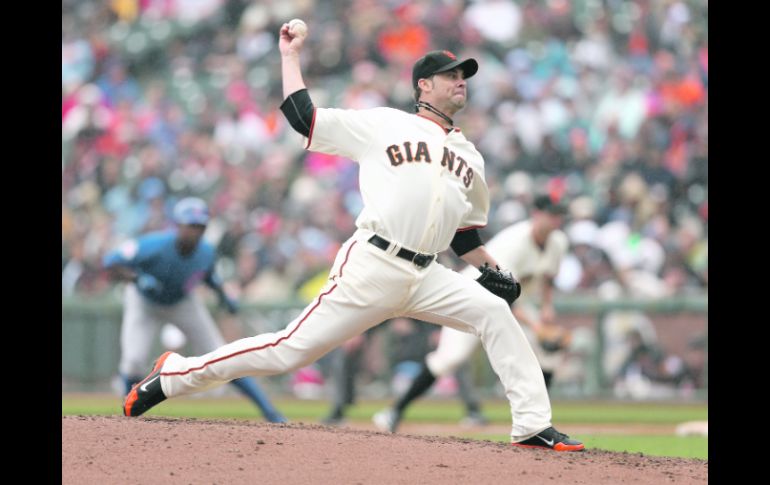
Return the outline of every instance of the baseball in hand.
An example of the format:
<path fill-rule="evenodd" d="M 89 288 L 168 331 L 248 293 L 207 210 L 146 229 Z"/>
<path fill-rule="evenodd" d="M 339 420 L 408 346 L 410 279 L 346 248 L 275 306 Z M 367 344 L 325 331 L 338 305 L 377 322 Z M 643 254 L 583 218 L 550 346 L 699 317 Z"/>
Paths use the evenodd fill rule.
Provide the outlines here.
<path fill-rule="evenodd" d="M 306 24 L 302 19 L 294 19 L 290 20 L 288 24 L 289 28 L 289 34 L 293 37 L 298 37 L 305 38 L 307 35 L 308 28 Z"/>

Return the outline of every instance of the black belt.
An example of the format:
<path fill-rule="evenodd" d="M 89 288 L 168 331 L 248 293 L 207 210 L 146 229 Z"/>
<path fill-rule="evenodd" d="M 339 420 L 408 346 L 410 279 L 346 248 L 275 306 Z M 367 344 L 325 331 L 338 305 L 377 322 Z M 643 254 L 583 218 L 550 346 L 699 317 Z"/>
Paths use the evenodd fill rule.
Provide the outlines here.
<path fill-rule="evenodd" d="M 403 248 L 401 248 L 396 255 L 401 258 L 409 261 L 419 267 L 424 268 L 431 264 L 436 257 L 434 254 L 426 254 L 416 253 L 410 250 Z M 391 243 L 385 239 L 375 234 L 367 241 L 380 249 L 387 251 Z"/>

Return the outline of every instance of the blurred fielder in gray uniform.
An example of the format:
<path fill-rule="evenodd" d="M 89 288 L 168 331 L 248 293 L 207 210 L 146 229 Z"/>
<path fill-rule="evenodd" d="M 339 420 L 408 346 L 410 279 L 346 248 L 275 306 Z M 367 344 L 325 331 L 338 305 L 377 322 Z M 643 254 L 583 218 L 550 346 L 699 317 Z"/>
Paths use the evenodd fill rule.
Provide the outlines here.
<path fill-rule="evenodd" d="M 177 229 L 149 233 L 127 241 L 104 256 L 103 264 L 117 280 L 128 281 L 124 295 L 124 312 L 121 333 L 121 353 L 119 369 L 127 395 L 141 379 L 148 362 L 153 343 L 164 323 L 171 322 L 185 334 L 194 352 L 204 353 L 226 344 L 224 339 L 204 304 L 194 291 L 201 281 L 217 293 L 221 303 L 233 314 L 238 311 L 238 304 L 226 294 L 214 269 L 216 254 L 212 245 L 202 239 L 209 217 L 208 207 L 201 198 L 184 198 L 175 205 L 173 216 Z M 266 395 L 252 378 L 233 379 L 232 384 L 257 404 L 266 419 L 272 422 L 283 422 L 287 419 L 272 405 Z"/>

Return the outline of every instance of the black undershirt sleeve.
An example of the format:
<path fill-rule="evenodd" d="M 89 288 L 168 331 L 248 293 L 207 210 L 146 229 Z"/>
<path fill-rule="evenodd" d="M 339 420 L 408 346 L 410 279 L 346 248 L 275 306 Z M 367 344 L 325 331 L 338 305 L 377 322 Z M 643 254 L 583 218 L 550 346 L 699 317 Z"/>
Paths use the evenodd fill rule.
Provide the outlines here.
<path fill-rule="evenodd" d="M 461 256 L 482 245 L 482 242 L 479 233 L 477 229 L 472 229 L 467 231 L 457 232 L 450 244 L 450 246 L 455 252 L 457 256 Z"/>
<path fill-rule="evenodd" d="M 288 96 L 281 105 L 280 108 L 286 118 L 295 131 L 307 137 L 310 135 L 310 129 L 313 117 L 314 107 L 307 89 L 301 89 Z"/>

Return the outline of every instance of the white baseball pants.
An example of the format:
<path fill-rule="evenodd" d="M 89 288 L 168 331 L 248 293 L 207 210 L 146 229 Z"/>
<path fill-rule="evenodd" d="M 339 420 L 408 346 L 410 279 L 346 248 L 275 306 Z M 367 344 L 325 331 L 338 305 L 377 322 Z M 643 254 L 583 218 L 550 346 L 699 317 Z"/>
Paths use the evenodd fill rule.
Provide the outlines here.
<path fill-rule="evenodd" d="M 341 248 L 330 273 L 330 279 L 317 298 L 283 330 L 234 341 L 202 356 L 186 358 L 172 353 L 166 360 L 161 371 L 162 390 L 168 398 L 202 391 L 240 377 L 282 374 L 308 365 L 350 338 L 390 318 L 405 316 L 455 328 L 478 336 L 489 358 L 490 364 L 501 380 L 511 407 L 512 419 L 511 442 L 521 441 L 551 426 L 551 408 L 542 372 L 526 338 L 505 301 L 493 295 L 477 283 L 435 262 L 424 269 L 396 256 L 397 246 L 384 251 L 366 242 L 373 233 L 359 229 Z"/>
<path fill-rule="evenodd" d="M 472 334 L 456 330 L 450 327 L 443 327 L 440 333 L 439 342 L 436 349 L 426 355 L 426 365 L 434 376 L 443 376 L 453 374 L 459 367 L 470 359 L 480 342 L 479 338 Z M 563 358 L 563 352 L 546 352 L 542 347 L 535 333 L 529 327 L 523 326 L 521 327 L 543 371 L 554 372 Z M 536 309 L 531 305 L 526 305 L 525 310 L 535 315 Z M 460 274 L 466 274 L 463 270 Z"/>

